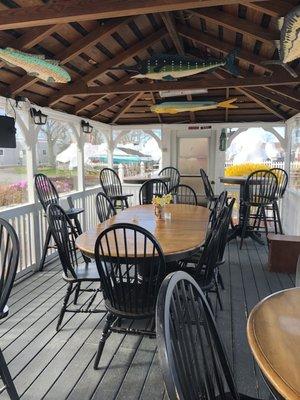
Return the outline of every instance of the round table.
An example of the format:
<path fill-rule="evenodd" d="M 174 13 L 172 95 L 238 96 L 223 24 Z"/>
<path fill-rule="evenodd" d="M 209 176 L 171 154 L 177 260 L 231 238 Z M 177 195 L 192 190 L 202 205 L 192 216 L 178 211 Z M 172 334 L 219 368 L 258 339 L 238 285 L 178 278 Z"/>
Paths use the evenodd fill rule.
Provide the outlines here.
<path fill-rule="evenodd" d="M 168 182 L 170 181 L 170 177 L 165 176 L 161 176 L 157 175 L 145 174 L 147 175 L 142 175 L 128 176 L 123 178 L 123 182 L 127 184 L 142 184 L 152 179 L 156 179 L 160 180 L 164 182 Z"/>
<path fill-rule="evenodd" d="M 166 261 L 171 262 L 178 261 L 194 254 L 203 244 L 205 240 L 209 218 L 210 211 L 206 208 L 199 206 L 179 204 L 171 204 L 164 207 L 165 219 L 159 220 L 155 217 L 153 205 L 142 205 L 131 207 L 120 212 L 115 216 L 80 235 L 76 240 L 77 247 L 85 254 L 91 257 L 94 257 L 94 248 L 97 237 L 106 228 L 115 223 L 132 223 L 140 226 L 151 232 L 159 242 L 165 255 Z M 119 254 L 122 255 L 122 249 L 119 249 Z M 128 247 L 130 249 L 130 241 Z"/>
<path fill-rule="evenodd" d="M 274 294 L 264 299 L 254 307 L 250 314 L 248 321 L 247 328 L 248 341 L 252 352 L 263 374 L 267 380 L 271 390 L 275 390 L 281 396 L 285 399 L 292 400 L 300 399 L 300 295 L 300 288 L 292 288 Z"/>
<path fill-rule="evenodd" d="M 221 183 L 232 185 L 237 185 L 240 187 L 239 192 L 240 190 L 239 201 L 240 201 L 239 208 L 239 220 L 238 224 L 234 226 L 231 232 L 228 237 L 228 241 L 229 241 L 239 236 L 240 237 L 242 233 L 243 224 L 245 217 L 246 212 L 246 208 L 243 202 L 244 198 L 245 184 L 247 180 L 248 176 L 231 176 L 229 177 L 221 177 L 220 180 Z M 247 227 L 245 234 L 245 237 L 250 237 L 254 240 L 260 244 L 264 244 L 263 240 L 260 238 L 260 234 Z"/>

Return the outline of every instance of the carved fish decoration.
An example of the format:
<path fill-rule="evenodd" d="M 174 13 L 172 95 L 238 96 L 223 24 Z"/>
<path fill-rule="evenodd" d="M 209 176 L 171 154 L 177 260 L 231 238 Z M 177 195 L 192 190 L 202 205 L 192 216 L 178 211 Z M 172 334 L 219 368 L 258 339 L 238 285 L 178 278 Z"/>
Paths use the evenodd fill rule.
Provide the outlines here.
<path fill-rule="evenodd" d="M 14 67 L 19 67 L 25 70 L 28 75 L 36 77 L 41 80 L 47 82 L 66 83 L 72 80 L 69 74 L 66 70 L 59 66 L 59 62 L 56 60 L 51 60 L 47 59 L 42 55 L 29 54 L 9 47 L 4 48 L 0 48 L 0 59 L 8 65 Z"/>
<path fill-rule="evenodd" d="M 234 75 L 238 75 L 239 71 L 235 65 L 235 60 L 237 51 L 235 50 L 223 58 L 194 58 L 177 55 L 166 55 L 162 54 L 153 56 L 148 59 L 131 66 L 119 66 L 110 69 L 124 70 L 128 72 L 134 72 L 137 74 L 132 77 L 134 78 L 146 78 L 155 80 L 172 81 L 182 78 L 207 71 L 211 71 L 216 68 L 221 67 L 225 67 Z"/>
<path fill-rule="evenodd" d="M 293 77 L 298 77 L 297 73 L 288 65 L 288 63 L 299 58 L 300 56 L 300 6 L 296 6 L 283 18 L 279 22 L 279 27 L 281 32 L 280 37 L 280 41 L 277 43 L 279 51 L 279 56 L 280 60 L 271 60 L 263 63 L 266 64 L 275 64 L 283 66 Z"/>
<path fill-rule="evenodd" d="M 192 112 L 222 108 L 227 108 L 234 109 L 239 107 L 233 104 L 237 99 L 237 98 L 230 99 L 219 102 L 212 101 L 203 101 L 169 102 L 165 102 L 151 106 L 151 111 L 160 114 L 174 114 L 191 111 Z"/>

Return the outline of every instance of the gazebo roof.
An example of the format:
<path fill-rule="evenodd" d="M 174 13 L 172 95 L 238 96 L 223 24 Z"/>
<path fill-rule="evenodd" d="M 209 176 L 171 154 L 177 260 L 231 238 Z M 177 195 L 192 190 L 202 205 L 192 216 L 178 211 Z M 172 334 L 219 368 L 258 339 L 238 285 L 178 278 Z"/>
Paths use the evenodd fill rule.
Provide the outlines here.
<path fill-rule="evenodd" d="M 242 1 L 232 0 L 139 0 L 71 0 L 65 1 L 29 0 L 2 0 L 0 6 L 0 47 L 10 46 L 20 50 L 38 54 L 44 54 L 47 58 L 59 60 L 71 75 L 72 82 L 66 85 L 43 82 L 34 77 L 26 75 L 22 69 L 10 67 L 1 62 L 0 79 L 0 95 L 12 97 L 22 96 L 41 106 L 49 106 L 56 109 L 107 123 L 117 124 L 211 122 L 272 121 L 285 120 L 300 111 L 300 97 L 298 89 L 300 78 L 293 78 L 281 66 L 263 65 L 265 61 L 279 58 L 275 43 L 280 37 L 278 19 L 286 14 L 299 2 L 295 0 L 246 0 Z M 185 54 L 193 57 L 207 55 L 221 58 L 236 48 L 240 50 L 237 55 L 240 77 L 234 77 L 222 68 L 173 82 L 152 81 L 145 79 L 133 79 L 128 72 L 110 69 L 122 64 L 131 65 L 156 53 Z M 159 91 L 173 89 L 183 90 L 194 89 L 207 89 L 208 93 L 188 95 L 177 99 L 222 101 L 228 98 L 237 98 L 238 109 L 226 110 L 221 108 L 205 111 L 158 115 L 151 112 L 150 106 L 161 101 Z M 298 60 L 291 65 L 297 72 Z"/>

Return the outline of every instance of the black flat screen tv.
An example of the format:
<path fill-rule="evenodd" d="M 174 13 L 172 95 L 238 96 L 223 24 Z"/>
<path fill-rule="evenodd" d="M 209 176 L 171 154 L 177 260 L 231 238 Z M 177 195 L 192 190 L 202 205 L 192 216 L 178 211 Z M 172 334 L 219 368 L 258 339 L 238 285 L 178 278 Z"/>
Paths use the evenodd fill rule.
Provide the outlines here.
<path fill-rule="evenodd" d="M 14 118 L 6 116 L 0 116 L 0 148 L 16 148 L 16 133 L 15 122 Z"/>

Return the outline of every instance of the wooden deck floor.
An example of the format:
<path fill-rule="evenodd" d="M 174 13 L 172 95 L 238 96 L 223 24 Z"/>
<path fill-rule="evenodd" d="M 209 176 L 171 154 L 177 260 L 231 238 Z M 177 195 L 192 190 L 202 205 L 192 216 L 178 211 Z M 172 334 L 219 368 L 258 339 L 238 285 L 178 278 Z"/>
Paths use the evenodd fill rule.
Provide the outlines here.
<path fill-rule="evenodd" d="M 110 400 L 133 399 L 153 400 L 166 398 L 156 355 L 156 340 L 127 335 L 112 334 L 108 340 L 102 357 L 100 370 L 94 372 L 92 364 L 104 321 L 104 314 L 66 314 L 62 331 L 56 333 L 55 328 L 57 317 L 65 291 L 58 260 L 42 272 L 33 275 L 14 287 L 10 300 L 10 315 L 0 326 L 1 346 L 3 350 L 18 391 L 22 399 L 31 400 L 49 399 L 56 400 L 64 399 L 75 400 L 97 399 Z M 224 311 L 217 311 L 217 321 L 231 361 L 239 390 L 243 393 L 264 399 L 269 396 L 257 367 L 251 355 L 246 338 L 246 322 L 249 312 L 258 301 L 271 293 L 293 286 L 295 277 L 289 275 L 269 273 L 266 268 L 267 254 L 266 246 L 259 246 L 247 241 L 244 250 L 238 250 L 237 242 L 231 242 L 227 251 L 227 262 L 222 269 L 226 290 L 222 292 Z M 80 298 L 80 304 L 84 304 L 88 297 L 84 293 Z M 7 399 L 7 394 L 3 393 L 0 399 Z M 99 296 L 98 303 L 103 300 Z"/>

